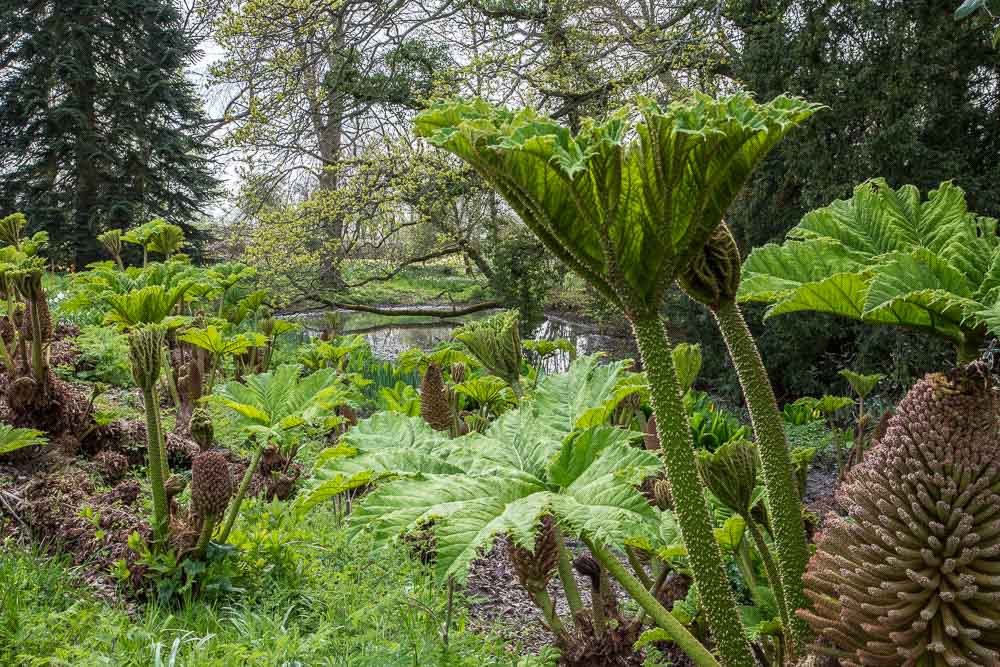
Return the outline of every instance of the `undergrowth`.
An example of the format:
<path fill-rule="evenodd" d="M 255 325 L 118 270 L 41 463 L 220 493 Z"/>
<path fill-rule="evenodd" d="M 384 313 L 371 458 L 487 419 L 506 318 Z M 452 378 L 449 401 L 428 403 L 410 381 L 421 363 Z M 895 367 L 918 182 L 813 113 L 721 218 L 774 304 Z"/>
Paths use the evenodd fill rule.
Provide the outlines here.
<path fill-rule="evenodd" d="M 53 559 L 9 542 L 0 547 L 0 665 L 12 667 L 50 665 L 96 666 L 100 665 L 131 666 L 164 665 L 205 667 L 329 665 L 357 667 L 510 665 L 516 662 L 497 638 L 475 634 L 466 627 L 465 605 L 456 600 L 447 650 L 441 640 L 447 596 L 421 564 L 409 559 L 403 550 L 390 554 L 372 551 L 367 538 L 350 539 L 326 510 L 300 519 L 279 504 L 255 504 L 245 515 L 233 537 L 245 549 L 238 565 L 243 576 L 235 582 L 245 590 L 215 603 L 197 601 L 177 609 L 153 605 L 131 612 L 95 598 L 64 559 Z"/>

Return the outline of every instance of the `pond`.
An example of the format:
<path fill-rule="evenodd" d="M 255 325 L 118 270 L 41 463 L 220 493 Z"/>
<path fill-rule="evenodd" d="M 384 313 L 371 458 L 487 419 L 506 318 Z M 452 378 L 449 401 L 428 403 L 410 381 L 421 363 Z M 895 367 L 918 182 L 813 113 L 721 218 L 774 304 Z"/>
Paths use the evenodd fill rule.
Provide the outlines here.
<path fill-rule="evenodd" d="M 325 311 L 299 315 L 295 319 L 303 325 L 309 334 L 318 334 L 332 315 L 339 321 L 341 334 L 362 334 L 369 343 L 375 356 L 389 360 L 397 358 L 405 350 L 413 348 L 429 350 L 439 344 L 450 340 L 453 329 L 472 319 L 488 316 L 489 312 L 458 318 L 447 319 L 409 316 L 402 317 L 377 315 L 348 311 Z M 574 344 L 579 354 L 605 353 L 612 358 L 638 358 L 631 339 L 606 334 L 590 323 L 567 319 L 549 313 L 532 334 L 532 338 L 553 340 L 565 337 Z M 560 372 L 569 366 L 569 356 L 565 353 L 557 353 L 545 360 L 544 367 L 547 372 Z"/>

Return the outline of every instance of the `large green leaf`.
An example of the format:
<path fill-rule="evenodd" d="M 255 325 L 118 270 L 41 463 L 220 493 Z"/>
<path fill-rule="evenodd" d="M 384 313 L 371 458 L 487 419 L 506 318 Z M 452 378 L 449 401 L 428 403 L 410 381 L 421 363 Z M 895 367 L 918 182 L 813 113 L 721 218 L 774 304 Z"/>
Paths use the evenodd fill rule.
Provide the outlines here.
<path fill-rule="evenodd" d="M 43 432 L 35 429 L 19 428 L 15 428 L 6 424 L 0 424 L 0 455 L 8 454 L 20 449 L 32 446 L 47 444 L 47 440 Z"/>
<path fill-rule="evenodd" d="M 581 356 L 573 362 L 565 373 L 547 376 L 541 380 L 534 394 L 531 410 L 545 427 L 551 430 L 550 437 L 560 440 L 576 429 L 604 422 L 600 417 L 595 418 L 595 410 L 606 419 L 625 395 L 641 389 L 642 385 L 633 383 L 624 373 L 631 363 L 625 360 L 601 365 L 599 355 Z M 618 391 L 624 384 L 626 391 Z"/>
<path fill-rule="evenodd" d="M 249 376 L 242 382 L 230 381 L 217 389 L 211 398 L 238 414 L 237 423 L 244 428 L 258 427 L 278 434 L 282 431 L 292 430 L 304 425 L 319 425 L 325 417 L 330 416 L 336 407 L 348 402 L 348 391 L 339 381 L 336 371 L 332 369 L 323 369 L 300 379 L 301 368 L 296 365 L 282 365 L 275 371 Z"/>
<path fill-rule="evenodd" d="M 433 528 L 438 549 L 437 569 L 441 576 L 463 578 L 470 562 L 500 534 L 508 534 L 518 543 L 532 549 L 536 529 L 543 514 L 552 514 L 562 526 L 575 533 L 583 533 L 610 544 L 622 544 L 627 539 L 648 537 L 656 533 L 659 520 L 657 513 L 634 487 L 637 479 L 660 467 L 654 455 L 623 443 L 621 437 L 598 433 L 567 440 L 560 448 L 584 448 L 598 450 L 593 456 L 583 455 L 588 464 L 572 476 L 572 482 L 564 488 L 546 476 L 534 479 L 513 468 L 478 466 L 478 473 L 467 471 L 457 474 L 427 474 L 390 481 L 366 497 L 350 519 L 355 529 L 374 535 L 377 541 L 386 541 L 429 525 Z M 479 442 L 500 449 L 518 445 L 485 438 Z M 493 458 L 507 463 L 515 458 L 501 453 Z M 571 455 L 559 454 L 558 461 L 582 460 Z M 482 447 L 477 454 L 486 456 L 490 452 Z M 559 471 L 559 462 L 552 468 Z"/>
<path fill-rule="evenodd" d="M 659 307 L 662 293 L 715 229 L 753 168 L 788 131 L 808 118 L 818 107 L 784 96 L 765 104 L 757 104 L 747 95 L 739 94 L 718 100 L 701 95 L 663 107 L 643 98 L 638 101 L 639 122 L 633 123 L 634 109 L 622 108 L 602 122 L 587 120 L 575 138 L 567 129 L 530 109 L 515 112 L 493 107 L 481 100 L 438 104 L 416 117 L 417 133 L 469 162 L 508 202 L 546 246 L 614 303 L 652 313 Z"/>
<path fill-rule="evenodd" d="M 892 324 L 925 331 L 953 340 L 957 344 L 980 339 L 992 322 L 981 314 L 994 304 L 1000 289 L 1000 238 L 996 220 L 967 212 L 964 192 L 949 181 L 930 193 L 924 202 L 915 186 L 904 186 L 894 191 L 883 179 L 876 179 L 859 186 L 850 200 L 840 200 L 806 215 L 782 246 L 768 245 L 754 251 L 744 264 L 739 300 L 771 303 L 767 316 L 806 310 L 835 314 L 871 323 Z"/>
<path fill-rule="evenodd" d="M 123 294 L 110 294 L 105 297 L 105 301 L 110 310 L 106 318 L 107 322 L 118 324 L 128 327 L 151 323 L 160 323 L 168 320 L 175 307 L 193 286 L 194 282 L 184 281 L 174 287 L 169 288 L 159 284 L 151 285 Z"/>
<path fill-rule="evenodd" d="M 179 340 L 189 343 L 205 350 L 217 356 L 241 354 L 247 351 L 253 341 L 243 334 L 236 335 L 226 334 L 213 325 L 203 328 L 189 329 L 179 336 Z"/>
<path fill-rule="evenodd" d="M 449 439 L 417 419 L 386 412 L 363 421 L 342 437 L 338 446 L 321 452 L 313 477 L 313 486 L 303 502 L 306 508 L 343 491 L 372 483 L 378 488 L 360 500 L 350 522 L 382 542 L 428 527 L 435 533 L 439 574 L 463 578 L 471 561 L 501 533 L 531 549 L 541 516 L 551 514 L 568 531 L 620 546 L 628 540 L 653 540 L 659 528 L 659 514 L 636 489 L 640 482 L 663 468 L 657 456 L 629 443 L 641 435 L 603 425 L 577 430 L 575 410 L 586 412 L 586 402 L 567 412 L 558 398 L 589 396 L 602 400 L 613 391 L 622 366 L 596 367 L 594 358 L 582 358 L 563 376 L 549 376 L 546 398 L 507 412 L 484 432 Z"/>

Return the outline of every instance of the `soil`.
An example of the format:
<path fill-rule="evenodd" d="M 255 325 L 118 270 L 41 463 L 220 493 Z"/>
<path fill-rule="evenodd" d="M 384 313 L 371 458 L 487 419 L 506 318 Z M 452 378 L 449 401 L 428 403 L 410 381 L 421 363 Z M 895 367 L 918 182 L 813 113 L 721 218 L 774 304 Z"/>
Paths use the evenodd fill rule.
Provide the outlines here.
<path fill-rule="evenodd" d="M 101 598 L 116 601 L 116 583 L 110 574 L 112 565 L 120 559 L 131 565 L 136 557 L 128 548 L 127 541 L 133 531 L 147 539 L 151 536 L 140 498 L 140 483 L 134 479 L 121 480 L 109 489 L 99 481 L 98 463 L 38 474 L 34 472 L 26 473 L 11 467 L 0 468 L 0 536 L 33 541 L 48 549 L 69 555 L 75 565 L 81 565 L 79 575 Z"/>

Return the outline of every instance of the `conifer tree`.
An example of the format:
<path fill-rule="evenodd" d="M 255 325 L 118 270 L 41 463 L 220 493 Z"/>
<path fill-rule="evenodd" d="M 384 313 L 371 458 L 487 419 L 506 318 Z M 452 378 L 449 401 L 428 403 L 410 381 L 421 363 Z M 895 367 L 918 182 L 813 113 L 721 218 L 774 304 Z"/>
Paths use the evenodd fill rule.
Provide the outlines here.
<path fill-rule="evenodd" d="M 182 226 L 192 239 L 191 223 L 219 188 L 212 174 L 200 100 L 183 71 L 197 56 L 195 41 L 184 33 L 178 12 L 170 0 L 63 0 L 0 4 L 0 24 L 5 26 L 0 48 L 0 213 L 23 210 L 33 228 L 48 230 L 56 258 L 81 266 L 102 256 L 96 234 L 109 229 L 122 229 L 155 216 Z"/>

